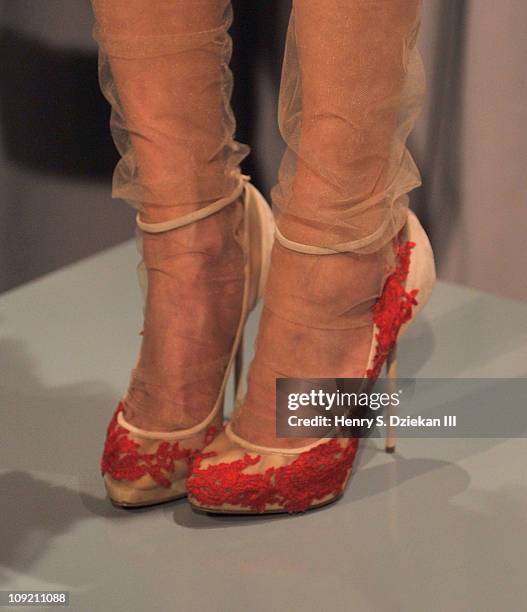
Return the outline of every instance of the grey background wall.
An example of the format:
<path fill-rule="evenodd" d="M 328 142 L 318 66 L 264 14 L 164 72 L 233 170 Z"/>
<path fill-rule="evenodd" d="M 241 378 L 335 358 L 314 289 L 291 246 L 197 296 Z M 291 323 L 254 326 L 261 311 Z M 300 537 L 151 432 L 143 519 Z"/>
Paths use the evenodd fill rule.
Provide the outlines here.
<path fill-rule="evenodd" d="M 527 232 L 527 41 L 524 24 L 527 20 L 527 4 L 522 0 L 424 0 L 425 12 L 420 44 L 428 71 L 429 91 L 425 111 L 412 140 L 413 149 L 423 173 L 424 187 L 417 195 L 416 207 L 426 221 L 432 235 L 441 277 L 477 287 L 493 293 L 518 299 L 527 299 L 527 261 L 525 243 Z"/>
<path fill-rule="evenodd" d="M 527 132 L 527 43 L 522 26 L 527 21 L 527 5 L 521 0 L 424 0 L 424 18 L 420 43 L 428 73 L 429 91 L 426 107 L 410 144 L 421 168 L 425 186 L 413 196 L 413 204 L 430 231 L 438 260 L 440 276 L 508 297 L 527 299 L 524 246 L 527 224 Z M 92 18 L 89 0 L 0 0 L 0 292 L 133 236 L 133 211 L 110 198 L 110 174 L 116 158 L 107 129 L 108 109 L 96 86 L 96 47 L 91 38 Z M 288 0 L 236 0 L 233 34 L 236 44 L 233 68 L 238 78 L 233 102 L 238 115 L 240 138 L 252 144 L 254 153 L 246 168 L 266 191 L 274 182 L 282 148 L 275 122 L 281 51 L 289 8 Z"/>
<path fill-rule="evenodd" d="M 133 219 L 130 211 L 122 204 L 111 200 L 108 180 L 114 160 L 111 142 L 106 128 L 108 113 L 104 102 L 97 92 L 95 46 L 91 38 L 92 18 L 90 4 L 84 0 L 4 0 L 0 5 L 1 31 L 0 44 L 0 291 L 18 285 L 131 236 L 133 232 Z"/>

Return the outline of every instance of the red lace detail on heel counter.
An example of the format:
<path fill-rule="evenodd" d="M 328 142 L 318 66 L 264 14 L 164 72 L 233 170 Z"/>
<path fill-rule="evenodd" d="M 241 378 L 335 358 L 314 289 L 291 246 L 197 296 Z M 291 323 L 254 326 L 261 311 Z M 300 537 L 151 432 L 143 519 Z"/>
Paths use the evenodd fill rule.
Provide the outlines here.
<path fill-rule="evenodd" d="M 366 373 L 367 378 L 373 379 L 377 378 L 388 355 L 395 345 L 401 326 L 412 318 L 413 306 L 417 305 L 416 296 L 419 290 L 406 291 L 405 283 L 408 276 L 412 249 L 416 246 L 414 242 L 409 241 L 398 246 L 396 255 L 397 261 L 397 266 L 385 283 L 382 294 L 373 307 L 373 320 L 378 329 L 375 339 L 377 344 L 372 366 Z"/>
<path fill-rule="evenodd" d="M 250 466 L 257 465 L 261 460 L 261 456 L 245 454 L 241 459 L 228 463 L 212 464 L 202 470 L 201 461 L 212 453 L 197 456 L 187 483 L 187 489 L 194 498 L 205 507 L 220 507 L 224 505 L 238 506 L 256 512 L 264 512 L 268 506 L 277 506 L 291 513 L 304 511 L 315 502 L 330 495 L 335 496 L 341 492 L 348 476 L 358 447 L 358 439 L 350 439 L 344 448 L 336 438 L 299 455 L 291 464 L 276 468 L 271 466 L 262 473 L 247 474 L 243 471 Z"/>
<path fill-rule="evenodd" d="M 118 424 L 117 417 L 124 407 L 120 402 L 108 426 L 106 439 L 101 460 L 101 471 L 103 475 L 107 473 L 116 480 L 134 481 L 148 475 L 159 485 L 166 488 L 171 487 L 171 482 L 168 477 L 175 469 L 175 463 L 180 460 L 189 463 L 200 449 L 181 448 L 178 442 L 161 441 L 155 452 L 151 453 L 140 453 L 140 444 L 129 437 L 130 432 Z M 205 440 L 211 442 L 217 433 L 216 428 L 210 427 L 205 434 Z"/>

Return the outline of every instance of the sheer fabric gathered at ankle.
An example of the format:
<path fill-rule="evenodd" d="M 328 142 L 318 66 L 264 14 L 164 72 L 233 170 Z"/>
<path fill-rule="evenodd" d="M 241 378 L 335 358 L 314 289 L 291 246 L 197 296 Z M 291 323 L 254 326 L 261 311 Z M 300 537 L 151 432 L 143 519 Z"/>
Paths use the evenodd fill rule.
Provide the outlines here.
<path fill-rule="evenodd" d="M 151 225 L 179 218 L 229 196 L 239 190 L 241 178 L 239 165 L 249 149 L 233 140 L 235 124 L 230 105 L 232 78 L 228 65 L 232 46 L 228 31 L 232 18 L 229 0 L 92 0 L 96 19 L 94 35 L 100 46 L 99 69 L 101 88 L 112 107 L 111 130 L 121 157 L 114 174 L 113 197 L 124 199 L 139 210 L 140 220 Z M 243 218 L 242 204 L 239 200 L 211 216 L 182 228 L 157 234 L 138 232 L 144 262 L 140 269 L 147 288 L 142 348 L 125 401 L 125 419 L 140 428 L 159 431 L 192 427 L 207 417 L 214 406 L 240 316 L 244 281 L 245 246 L 242 242 Z"/>
<path fill-rule="evenodd" d="M 406 148 L 406 141 L 419 112 L 424 92 L 424 74 L 416 43 L 420 13 L 420 0 L 364 1 L 314 0 L 308 3 L 297 0 L 294 4 L 289 27 L 282 78 L 279 118 L 282 135 L 288 146 L 281 165 L 279 182 L 273 193 L 273 204 L 279 227 L 289 239 L 334 249 L 338 251 L 362 253 L 374 252 L 396 235 L 405 223 L 409 192 L 420 184 L 419 172 Z"/>
<path fill-rule="evenodd" d="M 279 182 L 273 192 L 273 207 L 280 232 L 289 241 L 328 249 L 339 254 L 309 255 L 292 251 L 275 242 L 254 360 L 249 371 L 247 396 L 234 412 L 233 429 L 240 437 L 265 446 L 296 447 L 311 441 L 303 439 L 278 439 L 275 435 L 275 378 L 280 377 L 311 378 L 330 377 L 363 377 L 373 334 L 372 307 L 380 294 L 385 280 L 394 265 L 394 240 L 407 220 L 408 192 L 420 184 L 419 174 L 405 144 L 419 111 L 424 91 L 424 74 L 416 46 L 421 4 L 420 0 L 309 0 L 293 1 L 282 79 L 279 114 L 280 127 L 287 146 L 280 169 Z"/>
<path fill-rule="evenodd" d="M 231 2 L 223 0 L 155 0 L 92 0 L 96 17 L 95 37 L 99 43 L 99 69 L 101 88 L 112 106 L 111 129 L 121 159 L 114 174 L 113 195 L 126 200 L 143 211 L 142 220 L 153 222 L 174 218 L 226 196 L 236 189 L 240 181 L 239 164 L 249 149 L 234 140 L 235 121 L 230 106 L 232 76 L 228 66 L 232 46 L 228 31 L 232 18 Z"/>

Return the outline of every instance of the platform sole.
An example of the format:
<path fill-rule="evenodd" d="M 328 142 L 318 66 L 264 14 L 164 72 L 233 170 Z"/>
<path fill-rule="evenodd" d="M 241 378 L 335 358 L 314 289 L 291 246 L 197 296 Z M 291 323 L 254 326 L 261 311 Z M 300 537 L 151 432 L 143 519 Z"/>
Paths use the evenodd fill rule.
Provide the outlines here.
<path fill-rule="evenodd" d="M 131 509 L 152 507 L 170 503 L 187 497 L 186 493 L 164 499 L 155 501 L 151 500 L 151 501 L 134 502 L 118 501 L 108 497 L 112 505 L 117 508 Z"/>

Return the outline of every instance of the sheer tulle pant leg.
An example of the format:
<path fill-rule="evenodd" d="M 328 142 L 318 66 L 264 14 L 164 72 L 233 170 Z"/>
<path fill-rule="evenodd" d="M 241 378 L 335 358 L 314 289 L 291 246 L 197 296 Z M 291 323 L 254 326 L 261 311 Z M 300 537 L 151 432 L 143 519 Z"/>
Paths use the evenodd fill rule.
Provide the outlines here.
<path fill-rule="evenodd" d="M 246 147 L 235 142 L 233 136 L 235 125 L 230 105 L 232 78 L 228 67 L 231 51 L 231 42 L 227 32 L 231 19 L 230 2 L 225 0 L 195 0 L 191 3 L 181 0 L 93 0 L 96 23 L 95 34 L 100 46 L 100 79 L 102 89 L 112 105 L 112 130 L 115 142 L 122 156 L 114 177 L 114 196 L 123 198 L 141 209 L 143 221 L 154 222 L 174 218 L 227 195 L 237 187 L 238 164 L 249 151 Z"/>
<path fill-rule="evenodd" d="M 375 252 L 397 234 L 406 221 L 407 193 L 420 184 L 419 174 L 406 148 L 406 140 L 419 112 L 424 92 L 424 76 L 419 54 L 415 46 L 420 18 L 421 0 L 315 0 L 306 3 L 299 0 L 294 3 L 288 35 L 279 111 L 282 134 L 288 146 L 281 165 L 280 180 L 272 196 L 279 226 L 291 240 L 333 248 L 338 251 L 361 253 Z"/>
<path fill-rule="evenodd" d="M 247 397 L 234 416 L 234 429 L 240 436 L 256 443 L 279 447 L 304 445 L 308 440 L 275 438 L 275 377 L 363 377 L 372 338 L 371 307 L 381 291 L 385 277 L 393 265 L 393 238 L 405 223 L 409 191 L 419 184 L 419 175 L 404 143 L 415 119 L 423 93 L 423 74 L 415 43 L 419 20 L 419 0 L 297 0 L 294 4 L 287 41 L 279 112 L 282 133 L 288 146 L 281 165 L 279 182 L 272 195 L 278 226 L 283 235 L 296 242 L 335 249 L 340 254 L 319 256 L 300 254 L 275 244 L 254 361 L 250 367 Z"/>
<path fill-rule="evenodd" d="M 248 149 L 234 141 L 234 120 L 230 107 L 232 80 L 228 65 L 232 46 L 227 32 L 231 18 L 230 1 L 216 0 L 93 0 L 96 23 L 95 36 L 100 46 L 100 84 L 112 107 L 111 133 L 122 156 L 114 175 L 113 194 L 139 209 L 142 221 L 154 223 L 177 218 L 233 193 L 240 181 L 239 165 Z M 146 430 L 169 430 L 190 427 L 205 418 L 214 405 L 239 319 L 243 286 L 244 251 L 239 238 L 243 221 L 240 202 L 197 223 L 163 234 L 140 234 L 148 288 L 145 307 L 144 333 L 140 355 L 125 400 L 125 418 L 131 423 Z"/>

